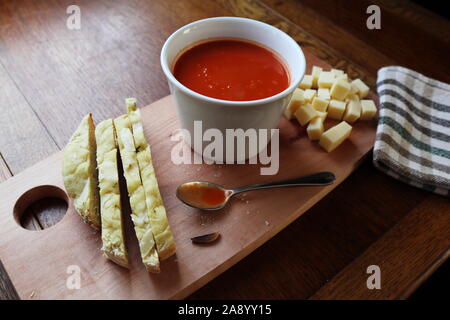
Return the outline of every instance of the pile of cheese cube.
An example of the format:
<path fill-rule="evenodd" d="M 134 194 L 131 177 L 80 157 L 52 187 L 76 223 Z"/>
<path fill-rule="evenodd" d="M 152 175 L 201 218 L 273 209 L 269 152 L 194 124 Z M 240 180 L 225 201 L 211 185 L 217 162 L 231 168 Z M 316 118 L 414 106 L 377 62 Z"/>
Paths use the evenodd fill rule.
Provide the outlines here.
<path fill-rule="evenodd" d="M 376 114 L 377 110 L 373 100 L 363 100 L 369 92 L 369 87 L 360 79 L 349 81 L 348 76 L 342 70 L 334 69 L 330 71 L 323 71 L 321 67 L 314 66 L 311 75 L 305 75 L 299 86 L 295 90 L 291 99 L 285 110 L 284 114 L 289 121 L 295 117 L 302 126 L 307 125 L 307 133 L 310 140 L 319 140 L 319 144 L 329 153 L 342 143 L 350 135 L 352 128 L 351 124 L 358 120 L 371 120 Z M 339 124 L 331 128 L 324 132 L 324 122 L 327 117 L 336 120 L 342 120 Z"/>

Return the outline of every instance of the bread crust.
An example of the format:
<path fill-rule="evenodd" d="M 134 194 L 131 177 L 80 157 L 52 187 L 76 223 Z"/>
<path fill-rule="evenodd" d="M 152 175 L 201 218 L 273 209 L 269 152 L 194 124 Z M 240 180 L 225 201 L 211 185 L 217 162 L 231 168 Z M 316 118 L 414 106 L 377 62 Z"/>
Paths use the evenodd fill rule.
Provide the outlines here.
<path fill-rule="evenodd" d="M 112 118 L 103 121 L 97 125 L 95 132 L 97 147 L 98 176 L 100 193 L 100 209 L 102 228 L 101 234 L 103 243 L 102 250 L 107 258 L 124 267 L 128 268 L 128 258 L 125 244 L 125 240 L 123 216 L 121 208 L 121 201 L 119 185 L 118 160 L 116 144 L 115 131 Z"/>
<path fill-rule="evenodd" d="M 62 171 L 63 179 L 66 191 L 71 199 L 76 210 L 87 224 L 96 229 L 100 229 L 101 225 L 99 210 L 99 199 L 97 171 L 96 154 L 95 128 L 91 114 L 87 114 L 82 120 L 79 126 L 64 149 L 64 153 Z"/>
<path fill-rule="evenodd" d="M 132 127 L 134 141 L 137 152 L 137 158 L 141 177 L 146 199 L 146 203 L 149 211 L 155 240 L 160 260 L 166 259 L 176 253 L 176 246 L 167 216 L 162 197 L 161 196 L 155 172 L 153 165 L 150 147 L 145 137 L 144 133 L 140 111 L 137 107 L 135 98 L 130 98 L 126 100 L 128 116 Z"/>
<path fill-rule="evenodd" d="M 131 124 L 127 115 L 122 115 L 114 120 L 114 124 L 116 128 L 117 138 L 125 176 L 132 214 L 131 214 L 140 248 L 142 260 L 148 271 L 156 273 L 160 271 L 159 257 L 157 252 L 150 218 L 145 199 L 145 194 L 140 175 L 135 145 L 131 129 Z"/>

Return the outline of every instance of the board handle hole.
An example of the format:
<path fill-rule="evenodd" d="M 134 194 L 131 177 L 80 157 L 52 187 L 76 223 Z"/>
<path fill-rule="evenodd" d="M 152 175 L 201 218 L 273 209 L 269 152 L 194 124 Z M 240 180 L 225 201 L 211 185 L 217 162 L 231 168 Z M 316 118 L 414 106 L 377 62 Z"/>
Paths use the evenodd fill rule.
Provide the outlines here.
<path fill-rule="evenodd" d="M 66 214 L 68 207 L 68 197 L 65 191 L 58 187 L 50 185 L 42 185 L 29 190 L 20 196 L 15 205 L 13 211 L 14 217 L 17 223 L 23 228 L 29 230 L 42 230 L 51 227 L 60 221 Z"/>

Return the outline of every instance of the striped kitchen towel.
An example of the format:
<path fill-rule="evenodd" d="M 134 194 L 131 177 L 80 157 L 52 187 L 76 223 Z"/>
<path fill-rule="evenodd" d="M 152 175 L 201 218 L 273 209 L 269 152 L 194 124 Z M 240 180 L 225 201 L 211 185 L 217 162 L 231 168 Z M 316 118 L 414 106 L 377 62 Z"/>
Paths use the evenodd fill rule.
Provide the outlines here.
<path fill-rule="evenodd" d="M 450 193 L 450 85 L 431 79 L 411 70 L 397 66 L 383 67 L 378 71 L 377 88 L 380 100 L 380 106 L 376 140 L 373 153 L 375 166 L 389 175 L 411 185 L 449 197 Z"/>

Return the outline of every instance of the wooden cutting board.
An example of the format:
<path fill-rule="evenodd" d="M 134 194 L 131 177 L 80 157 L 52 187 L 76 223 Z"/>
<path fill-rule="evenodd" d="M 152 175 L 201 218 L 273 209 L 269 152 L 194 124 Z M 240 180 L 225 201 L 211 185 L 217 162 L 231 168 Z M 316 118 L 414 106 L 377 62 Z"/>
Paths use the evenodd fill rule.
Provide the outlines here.
<path fill-rule="evenodd" d="M 140 261 L 138 245 L 132 230 L 128 203 L 123 203 L 126 214 L 127 240 L 131 264 L 130 271 L 122 268 L 104 258 L 100 253 L 101 243 L 100 234 L 83 223 L 70 204 L 67 213 L 59 223 L 45 230 L 33 231 L 24 229 L 16 222 L 21 212 L 31 203 L 43 197 L 55 197 L 66 198 L 61 173 L 62 152 L 57 153 L 0 184 L 0 257 L 21 299 L 175 299 L 185 297 L 236 263 L 272 237 L 316 203 L 340 183 L 352 172 L 371 149 L 375 139 L 376 121 L 355 123 L 350 139 L 330 154 L 322 150 L 317 143 L 308 140 L 305 130 L 294 121 L 280 120 L 280 170 L 276 176 L 260 176 L 260 165 L 175 165 L 170 161 L 171 149 L 177 142 L 171 141 L 179 126 L 172 97 L 168 96 L 142 109 L 146 136 L 151 144 L 155 167 L 171 225 L 177 245 L 177 254 L 161 263 L 161 274 L 148 274 Z M 175 196 L 176 187 L 181 183 L 193 180 L 209 180 L 231 188 L 247 184 L 259 183 L 303 176 L 319 171 L 333 171 L 337 177 L 336 184 L 324 187 L 307 187 L 285 188 L 256 191 L 234 198 L 226 208 L 218 212 L 206 213 L 185 206 Z M 217 231 L 221 233 L 219 241 L 211 245 L 195 245 L 190 242 L 191 237 Z M 329 66 L 306 52 L 309 70 L 312 65 Z M 79 270 L 80 289 L 73 288 Z M 327 120 L 326 127 L 330 127 L 334 122 Z"/>

